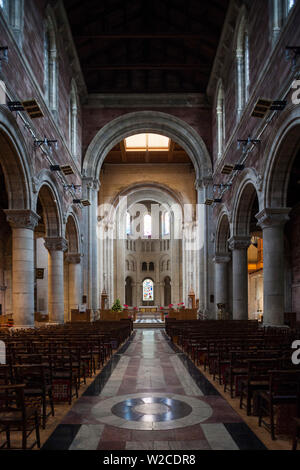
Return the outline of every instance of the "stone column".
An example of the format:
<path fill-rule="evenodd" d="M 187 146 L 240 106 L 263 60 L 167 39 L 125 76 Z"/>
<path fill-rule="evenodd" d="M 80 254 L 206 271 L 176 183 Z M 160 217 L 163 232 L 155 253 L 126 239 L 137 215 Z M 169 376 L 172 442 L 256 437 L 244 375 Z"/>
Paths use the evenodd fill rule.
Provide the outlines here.
<path fill-rule="evenodd" d="M 100 186 L 99 180 L 88 177 L 83 177 L 83 196 L 89 200 L 91 204 L 85 211 L 84 217 L 84 221 L 86 232 L 86 239 L 87 245 L 85 249 L 86 253 L 85 278 L 85 288 L 87 289 L 88 301 L 88 307 L 94 310 L 99 309 L 100 296 L 99 295 L 98 268 L 98 235 L 97 231 L 98 223 L 97 219 L 98 215 L 98 193 Z M 103 272 L 103 267 L 101 267 L 101 272 Z"/>
<path fill-rule="evenodd" d="M 285 259 L 284 248 L 284 225 L 289 219 L 289 215 L 290 209 L 286 208 L 265 209 L 256 216 L 259 225 L 263 230 L 264 276 L 264 326 L 280 326 L 284 325 L 284 263 Z"/>
<path fill-rule="evenodd" d="M 45 238 L 45 246 L 49 252 L 48 263 L 48 290 L 49 318 L 50 322 L 60 323 L 64 323 L 64 252 L 67 248 L 67 241 L 61 237 L 51 238 Z"/>
<path fill-rule="evenodd" d="M 199 244 L 198 246 L 199 258 L 198 262 L 200 267 L 199 274 L 199 307 L 202 312 L 210 318 L 214 318 L 214 313 L 212 310 L 212 305 L 210 301 L 210 297 L 214 290 L 213 262 L 214 250 L 214 241 L 212 235 L 213 231 L 212 229 L 213 211 L 212 206 L 208 206 L 204 204 L 207 199 L 213 199 L 213 186 L 211 178 L 207 177 L 200 180 L 196 180 L 195 185 L 197 192 L 197 205 L 199 232 Z"/>
<path fill-rule="evenodd" d="M 78 307 L 81 302 L 81 255 L 78 253 L 70 253 L 66 255 L 65 260 L 68 265 L 69 272 L 68 295 L 68 305 L 69 309 L 68 314 L 68 320 L 70 317 L 71 309 L 78 309 Z"/>
<path fill-rule="evenodd" d="M 17 327 L 34 327 L 34 229 L 38 223 L 40 217 L 31 210 L 5 210 L 6 217 L 12 229 L 12 301 L 14 325 Z"/>
<path fill-rule="evenodd" d="M 234 236 L 229 241 L 229 247 L 232 251 L 233 288 L 233 320 L 248 320 L 248 255 L 247 251 L 250 245 L 251 240 L 250 236 Z"/>
<path fill-rule="evenodd" d="M 227 310 L 228 308 L 228 264 L 231 259 L 231 253 L 216 253 L 214 260 L 215 266 L 215 297 L 216 313 L 218 310 L 217 305 L 221 303 L 226 305 Z"/>

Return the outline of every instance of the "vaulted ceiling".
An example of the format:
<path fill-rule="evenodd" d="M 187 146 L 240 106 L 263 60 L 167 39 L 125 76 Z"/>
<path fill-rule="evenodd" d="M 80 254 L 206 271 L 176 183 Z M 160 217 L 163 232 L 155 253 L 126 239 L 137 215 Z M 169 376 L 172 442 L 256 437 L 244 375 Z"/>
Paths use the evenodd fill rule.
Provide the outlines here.
<path fill-rule="evenodd" d="M 64 2 L 85 80 L 89 93 L 205 93 L 229 3 L 229 0 L 86 0 L 64 0 Z"/>

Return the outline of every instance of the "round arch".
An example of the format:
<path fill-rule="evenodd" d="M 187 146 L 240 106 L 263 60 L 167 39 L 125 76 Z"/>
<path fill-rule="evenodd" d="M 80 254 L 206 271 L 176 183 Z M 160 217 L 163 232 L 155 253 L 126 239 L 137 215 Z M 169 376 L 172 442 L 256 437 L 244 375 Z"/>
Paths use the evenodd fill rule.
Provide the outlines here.
<path fill-rule="evenodd" d="M 229 217 L 227 212 L 225 208 L 224 207 L 220 214 L 217 223 L 216 235 L 215 248 L 215 252 L 219 254 L 222 254 L 229 253 L 228 241 L 230 237 L 230 228 Z"/>
<path fill-rule="evenodd" d="M 287 199 L 287 194 L 290 175 L 293 164 L 300 147 L 300 116 L 295 115 L 293 115 L 287 117 L 281 128 L 276 130 L 276 136 L 272 135 L 269 140 L 270 144 L 266 147 L 264 175 L 265 175 L 263 187 L 264 205 L 268 208 L 275 208 L 286 207 Z M 299 110 L 294 111 L 299 115 Z"/>
<path fill-rule="evenodd" d="M 106 124 L 96 135 L 88 147 L 83 164 L 83 172 L 86 177 L 98 178 L 103 163 L 109 151 L 117 144 L 125 138 L 133 134 L 149 132 L 163 134 L 179 144 L 186 151 L 194 165 L 197 179 L 207 178 L 211 177 L 212 171 L 212 165 L 210 157 L 204 142 L 198 133 L 188 124 L 184 121 L 174 116 L 164 113 L 156 111 L 140 111 L 127 114 L 119 117 Z"/>
<path fill-rule="evenodd" d="M 80 251 L 79 235 L 78 228 L 76 221 L 73 214 L 69 214 L 67 219 L 65 231 L 66 238 L 68 241 L 68 252 L 71 253 L 79 253 Z"/>
<path fill-rule="evenodd" d="M 234 201 L 232 210 L 231 227 L 231 232 L 232 236 L 248 236 L 250 229 L 251 213 L 252 207 L 256 197 L 258 198 L 259 208 L 259 213 L 261 209 L 261 197 L 257 189 L 257 177 L 256 173 L 253 169 L 249 169 L 241 173 L 240 180 L 237 184 L 233 199 Z"/>
<path fill-rule="evenodd" d="M 31 209 L 32 194 L 30 182 L 30 169 L 28 163 L 29 160 L 27 148 L 23 137 L 11 113 L 1 108 L 0 113 L 0 163 L 3 170 L 8 197 L 8 201 L 9 209 Z"/>
<path fill-rule="evenodd" d="M 46 237 L 58 237 L 62 236 L 62 219 L 61 208 L 59 203 L 59 199 L 55 189 L 46 182 L 44 182 L 41 186 L 38 193 L 37 200 L 39 199 L 43 209 L 44 220 L 46 231 Z"/>

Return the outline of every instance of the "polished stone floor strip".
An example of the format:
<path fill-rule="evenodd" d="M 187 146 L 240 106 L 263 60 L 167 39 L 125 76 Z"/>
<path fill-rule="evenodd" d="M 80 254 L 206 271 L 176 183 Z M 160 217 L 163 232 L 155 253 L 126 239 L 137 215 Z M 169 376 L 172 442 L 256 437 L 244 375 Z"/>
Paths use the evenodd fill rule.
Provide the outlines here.
<path fill-rule="evenodd" d="M 194 365 L 187 356 L 171 343 L 163 331 L 156 329 L 141 329 L 135 331 L 130 340 L 111 360 L 69 412 L 45 444 L 43 449 L 54 450 L 97 450 L 230 450 L 249 449 L 253 450 L 264 449 L 263 444 L 215 388 Z"/>

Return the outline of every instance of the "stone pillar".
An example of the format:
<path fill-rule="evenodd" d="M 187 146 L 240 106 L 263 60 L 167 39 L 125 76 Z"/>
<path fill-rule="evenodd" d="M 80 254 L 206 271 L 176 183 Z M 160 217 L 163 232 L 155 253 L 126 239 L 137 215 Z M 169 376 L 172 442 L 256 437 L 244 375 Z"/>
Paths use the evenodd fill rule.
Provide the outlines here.
<path fill-rule="evenodd" d="M 81 302 L 81 255 L 78 253 L 70 253 L 66 255 L 65 260 L 68 265 L 69 272 L 68 295 L 68 305 L 69 309 L 68 314 L 68 321 L 70 318 L 71 309 L 78 309 L 78 307 Z"/>
<path fill-rule="evenodd" d="M 251 240 L 250 236 L 234 236 L 229 241 L 229 247 L 232 251 L 233 288 L 233 320 L 248 320 L 248 255 L 247 251 L 250 245 Z"/>
<path fill-rule="evenodd" d="M 212 235 L 213 232 L 212 227 L 212 206 L 208 206 L 204 204 L 207 199 L 213 199 L 213 186 L 211 178 L 207 177 L 195 182 L 195 186 L 197 190 L 197 205 L 199 232 L 199 239 L 198 252 L 200 269 L 199 272 L 199 310 L 210 318 L 214 318 L 214 313 L 212 310 L 212 303 L 210 302 L 210 298 L 214 291 L 214 282 L 213 269 L 214 265 L 213 261 L 214 251 L 214 241 Z"/>
<path fill-rule="evenodd" d="M 45 246 L 49 252 L 48 263 L 48 293 L 49 315 L 50 322 L 60 323 L 64 323 L 64 252 L 67 248 L 67 241 L 61 237 L 45 238 Z"/>
<path fill-rule="evenodd" d="M 259 225 L 263 230 L 264 276 L 264 326 L 280 326 L 284 325 L 284 292 L 285 288 L 284 281 L 284 264 L 285 260 L 284 247 L 284 225 L 289 219 L 289 215 L 290 209 L 286 208 L 272 209 L 265 209 L 256 216 Z"/>
<path fill-rule="evenodd" d="M 216 253 L 214 260 L 215 264 L 215 298 L 216 312 L 218 311 L 217 304 L 225 304 L 227 311 L 229 306 L 228 303 L 228 264 L 231 259 L 231 254 L 229 253 L 226 254 Z"/>
<path fill-rule="evenodd" d="M 83 177 L 83 197 L 88 199 L 91 204 L 86 210 L 85 208 L 84 220 L 86 231 L 86 239 L 87 244 L 86 249 L 86 261 L 87 265 L 85 265 L 85 288 L 87 289 L 88 301 L 88 307 L 94 310 L 94 311 L 99 309 L 100 296 L 99 295 L 98 268 L 98 230 L 97 232 L 98 223 L 97 219 L 98 215 L 98 193 L 100 186 L 99 180 L 87 177 Z M 103 267 L 101 267 L 101 272 L 103 272 Z"/>
<path fill-rule="evenodd" d="M 34 327 L 34 229 L 38 223 L 40 217 L 31 210 L 5 210 L 6 217 L 12 229 L 12 301 L 14 325 L 17 327 Z"/>

